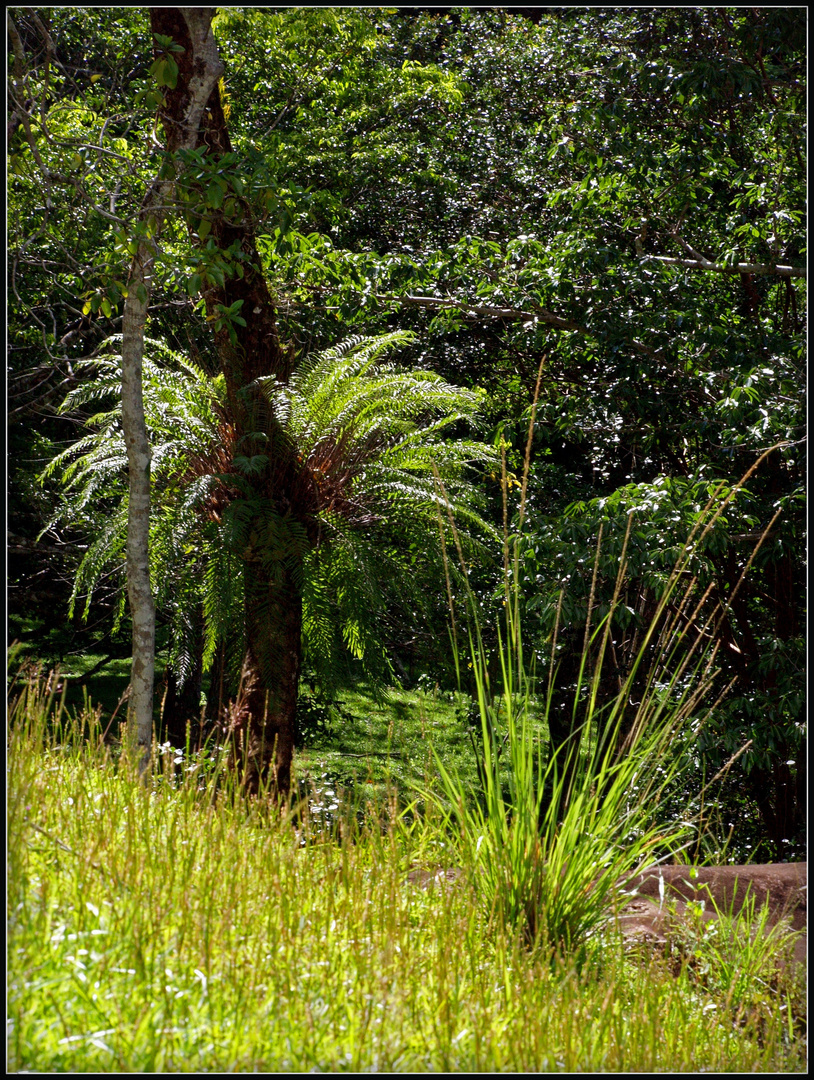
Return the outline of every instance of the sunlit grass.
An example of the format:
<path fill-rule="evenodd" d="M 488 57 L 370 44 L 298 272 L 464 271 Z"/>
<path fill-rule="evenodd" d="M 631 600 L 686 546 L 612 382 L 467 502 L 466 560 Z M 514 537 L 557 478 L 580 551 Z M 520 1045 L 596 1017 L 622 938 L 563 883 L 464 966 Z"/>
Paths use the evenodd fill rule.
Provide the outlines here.
<path fill-rule="evenodd" d="M 759 1015 L 734 1011 L 720 983 L 700 980 L 691 963 L 627 958 L 615 937 L 596 938 L 579 972 L 567 956 L 554 965 L 503 926 L 491 924 L 467 884 L 423 889 L 407 878 L 412 867 L 449 866 L 450 846 L 437 818 L 400 815 L 396 801 L 356 806 L 367 826 L 350 814 L 331 832 L 230 796 L 227 784 L 205 779 L 206 761 L 183 759 L 173 773 L 173 754 L 164 754 L 149 786 L 138 784 L 99 741 L 92 712 L 75 726 L 59 713 L 59 695 L 40 681 L 12 712 L 9 751 L 8 1066 L 13 1071 L 408 1071 L 698 1071 L 803 1070 L 806 1059 L 781 991 L 767 992 Z"/>

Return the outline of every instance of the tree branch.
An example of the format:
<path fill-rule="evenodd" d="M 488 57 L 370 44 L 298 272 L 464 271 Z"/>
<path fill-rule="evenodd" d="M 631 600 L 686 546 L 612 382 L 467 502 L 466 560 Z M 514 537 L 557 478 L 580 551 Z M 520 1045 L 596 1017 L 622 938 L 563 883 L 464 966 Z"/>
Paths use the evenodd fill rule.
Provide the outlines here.
<path fill-rule="evenodd" d="M 491 305 L 477 305 L 451 299 L 409 295 L 397 296 L 393 294 L 374 294 L 376 299 L 385 302 L 396 302 L 407 305 L 431 308 L 447 308 L 458 309 L 463 313 L 486 317 L 514 320 L 540 320 L 559 329 L 587 333 L 586 329 L 573 321 L 564 319 L 545 309 L 537 309 L 530 311 L 520 309 L 499 307 Z"/>
<path fill-rule="evenodd" d="M 789 278 L 794 277 L 807 278 L 807 268 L 779 265 L 752 263 L 739 263 L 728 265 L 712 262 L 702 257 L 690 259 L 651 255 L 642 258 L 641 262 L 657 261 L 665 265 L 673 265 L 712 272 L 735 275 L 743 274 L 766 275 L 772 275 Z"/>
<path fill-rule="evenodd" d="M 536 308 L 529 310 L 470 304 L 464 301 L 432 297 L 407 295 L 399 296 L 391 294 L 373 294 L 375 299 L 385 302 L 393 302 L 411 306 L 441 309 L 457 309 L 464 315 L 511 320 L 539 320 L 557 329 L 579 333 L 583 335 L 592 335 L 593 331 L 583 325 L 556 315 L 546 309 Z M 628 343 L 633 349 L 647 356 L 657 356 L 661 350 L 653 349 L 634 339 Z"/>

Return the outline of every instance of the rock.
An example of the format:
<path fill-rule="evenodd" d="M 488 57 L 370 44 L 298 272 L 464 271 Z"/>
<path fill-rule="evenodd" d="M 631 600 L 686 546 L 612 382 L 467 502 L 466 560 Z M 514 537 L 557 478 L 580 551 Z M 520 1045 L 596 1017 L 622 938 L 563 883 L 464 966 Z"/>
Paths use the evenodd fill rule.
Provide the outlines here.
<path fill-rule="evenodd" d="M 801 932 L 794 945 L 794 962 L 805 965 L 807 957 L 807 863 L 784 863 L 700 867 L 695 870 L 696 877 L 691 877 L 689 866 L 665 866 L 649 868 L 626 883 L 626 891 L 635 890 L 635 895 L 625 906 L 619 917 L 620 928 L 627 938 L 656 943 L 663 943 L 674 922 L 690 918 L 689 901 L 703 900 L 705 904 L 701 917 L 705 923 L 717 919 L 717 913 L 739 915 L 749 895 L 754 897 L 754 912 L 756 916 L 767 901 L 769 908 L 767 927 L 772 927 L 782 918 L 788 919 L 792 929 Z M 663 883 L 664 904 L 660 903 L 660 878 Z"/>

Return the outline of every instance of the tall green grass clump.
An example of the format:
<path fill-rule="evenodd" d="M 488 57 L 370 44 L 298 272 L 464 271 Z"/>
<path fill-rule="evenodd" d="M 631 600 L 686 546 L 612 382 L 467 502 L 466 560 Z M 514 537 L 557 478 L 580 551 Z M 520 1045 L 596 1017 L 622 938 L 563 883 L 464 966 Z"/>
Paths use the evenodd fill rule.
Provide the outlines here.
<path fill-rule="evenodd" d="M 438 761 L 443 789 L 460 846 L 461 865 L 470 867 L 491 915 L 522 930 L 529 940 L 565 953 L 584 952 L 584 944 L 612 917 L 624 890 L 624 883 L 646 866 L 680 851 L 694 833 L 691 819 L 668 823 L 659 820 L 656 812 L 663 796 L 674 783 L 686 757 L 682 752 L 698 731 L 698 708 L 714 677 L 711 650 L 697 649 L 698 656 L 675 661 L 686 637 L 674 624 L 662 631 L 655 652 L 664 659 L 648 673 L 645 692 L 631 729 L 623 739 L 620 730 L 636 671 L 635 666 L 615 700 L 600 709 L 596 702 L 601 660 L 588 680 L 583 656 L 575 702 L 574 738 L 550 754 L 533 718 L 540 705 L 523 662 L 516 611 L 508 615 L 506 636 L 499 635 L 502 694 L 495 696 L 490 691 L 485 653 L 479 636 L 470 642 L 482 736 L 482 800 L 469 799 L 456 777 Z M 551 681 L 541 708 L 547 722 L 554 687 Z M 501 750 L 507 749 L 508 790 L 504 789 Z M 604 651 L 610 618 L 593 635 L 603 635 L 599 655 Z M 640 661 L 654 631 L 652 626 L 639 655 Z M 585 703 L 581 717 L 575 714 L 581 698 Z"/>
<path fill-rule="evenodd" d="M 746 477 L 717 505 L 713 494 L 677 560 L 626 680 L 610 703 L 599 704 L 598 691 L 612 620 L 626 574 L 625 556 L 633 519 L 629 517 L 610 611 L 594 630 L 591 622 L 602 537 L 600 530 L 584 640 L 572 713 L 571 738 L 550 754 L 534 720 L 540 710 L 547 729 L 555 680 L 555 626 L 547 690 L 536 694 L 534 674 L 524 662 L 518 590 L 519 535 L 522 531 L 535 407 L 532 408 L 513 561 L 509 549 L 505 448 L 503 452 L 505 628 L 497 631 L 501 680 L 500 693 L 493 692 L 474 597 L 470 596 L 469 656 L 475 679 L 482 742 L 481 799 L 472 799 L 455 773 L 437 761 L 441 782 L 439 805 L 446 807 L 447 825 L 456 839 L 461 866 L 467 867 L 492 923 L 518 930 L 529 945 L 540 946 L 548 956 L 585 958 L 587 945 L 613 918 L 625 896 L 626 883 L 647 866 L 677 854 L 691 843 L 698 821 L 688 805 L 683 820 L 660 821 L 658 807 L 690 760 L 688 751 L 711 707 L 708 699 L 715 680 L 716 628 L 722 612 L 703 595 L 699 600 L 690 568 L 693 554 Z M 631 723 L 629 705 L 634 684 L 644 689 Z M 453 613 L 455 661 L 460 670 Z M 440 501 L 449 507 L 439 477 Z M 599 653 L 591 667 L 591 652 Z"/>

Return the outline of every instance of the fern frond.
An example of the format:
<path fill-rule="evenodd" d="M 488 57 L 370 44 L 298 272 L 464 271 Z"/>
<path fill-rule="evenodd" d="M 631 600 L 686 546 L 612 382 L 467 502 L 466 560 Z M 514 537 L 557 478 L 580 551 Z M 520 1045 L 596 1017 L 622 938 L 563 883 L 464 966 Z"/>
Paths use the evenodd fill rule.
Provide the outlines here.
<path fill-rule="evenodd" d="M 151 572 L 156 599 L 171 627 L 174 664 L 181 679 L 194 652 L 195 610 L 203 612 L 204 664 L 207 670 L 222 647 L 236 670 L 245 646 L 245 560 L 259 560 L 270 583 L 285 578 L 303 592 L 304 658 L 328 681 L 342 653 L 371 678 L 384 678 L 391 669 L 381 638 L 381 622 L 397 588 L 407 594 L 416 586 L 404 545 L 432 560 L 426 538 L 434 544 L 440 508 L 445 530 L 448 497 L 465 552 L 485 555 L 497 532 L 482 516 L 483 502 L 472 477 L 499 462 L 495 449 L 472 440 L 448 438 L 451 428 L 473 422 L 483 402 L 482 392 L 455 387 L 433 372 L 400 369 L 389 357 L 416 341 L 414 334 L 399 331 L 374 337 L 354 337 L 299 363 L 287 385 L 270 378 L 257 380 L 263 396 L 252 418 L 252 432 L 237 435 L 237 422 L 229 418 L 223 378 L 213 378 L 160 340 L 146 338 L 143 371 L 145 413 L 152 450 Z M 103 529 L 91 537 L 75 581 L 70 610 L 85 592 L 85 613 L 103 574 L 122 585 L 119 611 L 123 611 L 124 552 L 127 508 L 127 461 L 120 419 L 120 334 L 106 343 L 108 353 L 79 365 L 88 378 L 67 395 L 61 410 L 83 416 L 86 430 L 78 441 L 53 456 L 42 477 L 60 479 L 65 495 L 53 521 L 87 522 L 88 512 L 103 501 L 114 508 Z M 287 472 L 284 491 L 273 488 L 276 462 L 296 462 L 294 476 Z M 436 473 L 445 482 L 446 498 L 437 489 Z M 377 544 L 376 531 L 394 538 Z"/>

